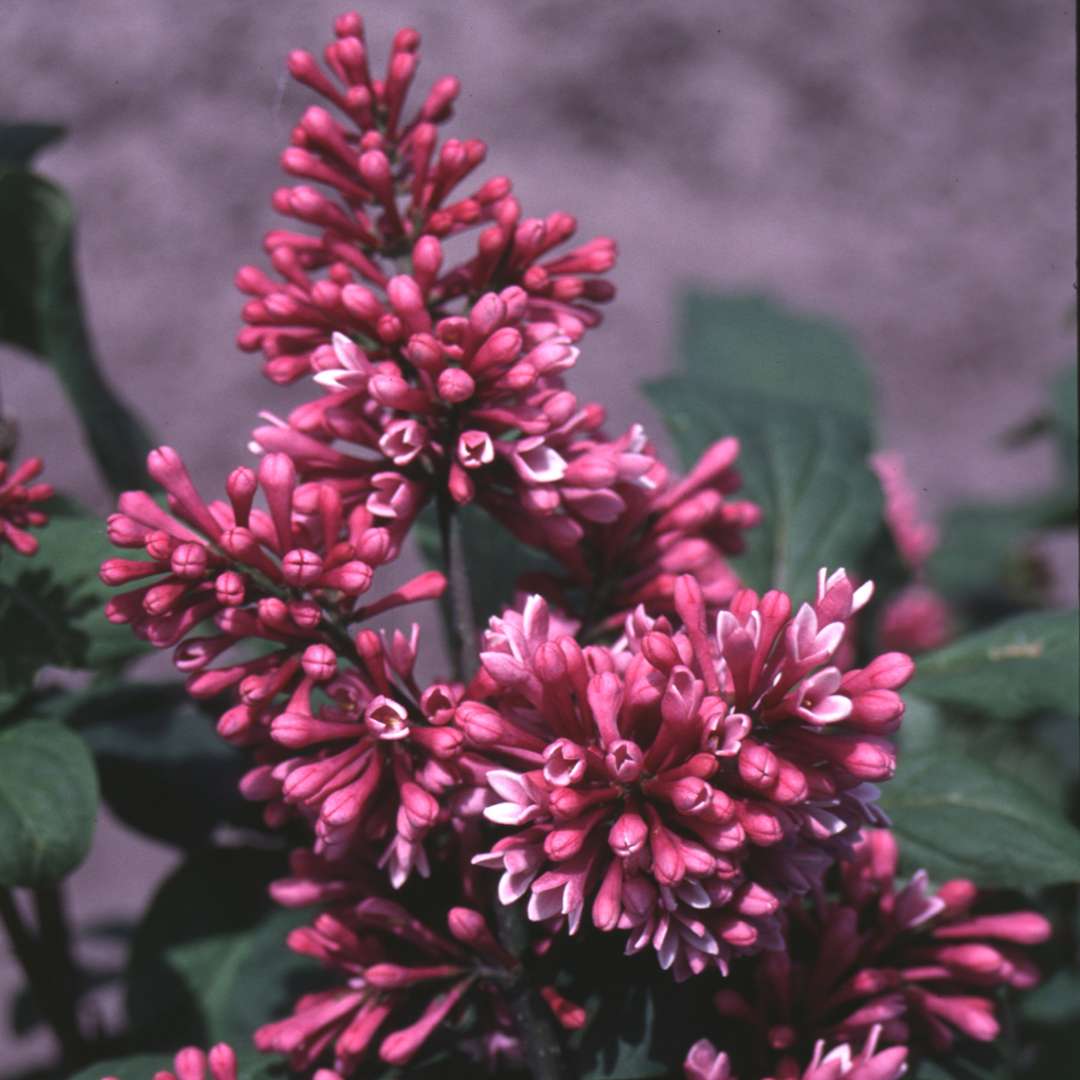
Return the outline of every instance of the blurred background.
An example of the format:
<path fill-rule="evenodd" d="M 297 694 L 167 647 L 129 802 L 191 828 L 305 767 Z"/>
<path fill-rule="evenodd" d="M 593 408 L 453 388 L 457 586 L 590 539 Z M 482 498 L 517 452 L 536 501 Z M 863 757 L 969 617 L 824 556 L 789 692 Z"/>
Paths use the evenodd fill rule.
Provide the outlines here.
<path fill-rule="evenodd" d="M 508 173 L 528 215 L 563 209 L 579 216 L 582 238 L 608 233 L 619 240 L 618 296 L 575 370 L 574 389 L 608 404 L 615 429 L 643 416 L 652 435 L 662 433 L 636 385 L 672 367 L 677 293 L 690 282 L 726 291 L 763 291 L 847 325 L 876 375 L 883 444 L 901 451 L 930 512 L 964 498 L 1019 494 L 1050 481 L 1054 450 L 1046 442 L 1006 449 L 1000 434 L 1045 407 L 1049 383 L 1073 351 L 1076 285 L 1075 8 L 1058 0 L 766 0 L 591 0 L 398 0 L 363 7 L 373 54 L 381 59 L 397 26 L 413 25 L 425 36 L 420 88 L 445 72 L 460 75 L 464 86 L 450 134 L 489 141 L 484 175 Z M 259 409 L 287 412 L 291 396 L 261 379 L 258 359 L 234 348 L 241 299 L 231 284 L 237 266 L 261 258 L 261 234 L 275 224 L 268 197 L 280 180 L 276 159 L 309 96 L 283 74 L 289 48 L 320 49 L 345 1 L 0 0 L 3 119 L 59 121 L 70 134 L 40 157 L 36 167 L 69 190 L 80 217 L 79 266 L 102 367 L 162 440 L 180 448 L 204 490 L 217 492 L 228 469 L 247 458 L 245 433 Z M 110 504 L 49 368 L 0 346 L 0 391 L 5 412 L 19 418 L 22 452 L 45 456 L 49 480 L 104 512 Z M 120 919 L 140 909 L 175 855 L 104 820 L 90 859 L 71 881 L 72 904 L 81 922 Z M 43 1041 L 14 1044 L 6 1008 L 16 972 L 0 951 L 0 1077 L 41 1059 Z M 1065 598 L 1076 595 L 1075 538 L 1047 548 Z"/>

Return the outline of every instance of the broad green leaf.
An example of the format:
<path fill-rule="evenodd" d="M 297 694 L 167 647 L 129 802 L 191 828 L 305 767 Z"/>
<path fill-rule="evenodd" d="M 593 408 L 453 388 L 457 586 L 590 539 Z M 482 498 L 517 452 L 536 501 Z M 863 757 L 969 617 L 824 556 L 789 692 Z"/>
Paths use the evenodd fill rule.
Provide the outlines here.
<path fill-rule="evenodd" d="M 761 504 L 763 523 L 747 533 L 748 551 L 734 561 L 743 579 L 755 589 L 782 588 L 803 600 L 811 596 L 819 567 L 855 566 L 880 529 L 882 500 L 879 483 L 866 464 L 872 448 L 871 393 L 867 376 L 847 338 L 830 323 L 798 316 L 760 297 L 718 298 L 695 293 L 686 302 L 682 343 L 685 372 L 644 386 L 646 393 L 661 412 L 684 465 L 689 468 L 711 443 L 729 434 L 739 437 L 741 448 L 738 467 L 743 479 L 741 494 Z"/>
<path fill-rule="evenodd" d="M 159 839 L 188 847 L 205 843 L 221 822 L 256 829 L 260 828 L 259 807 L 243 798 L 238 791 L 239 780 L 251 765 L 249 755 L 226 744 L 214 731 L 214 716 L 190 699 L 179 684 L 129 684 L 91 690 L 78 696 L 62 714 L 68 723 L 78 728 L 95 754 L 104 798 L 117 817 L 136 830 Z"/>
<path fill-rule="evenodd" d="M 1024 1019 L 1035 1024 L 1050 1026 L 1080 1020 L 1080 973 L 1069 970 L 1060 970 L 1051 979 L 1034 989 L 1024 994 L 1021 1000 L 1021 1012 Z"/>
<path fill-rule="evenodd" d="M 25 167 L 29 165 L 36 154 L 51 143 L 56 141 L 64 135 L 64 128 L 56 124 L 25 122 L 8 122 L 0 121 L 0 166 L 11 165 Z"/>
<path fill-rule="evenodd" d="M 84 321 L 79 287 L 74 264 L 74 214 L 68 198 L 58 186 L 21 168 L 0 167 L 0 322 L 0 341 L 16 345 L 51 363 L 79 417 L 85 437 L 110 486 L 117 491 L 145 484 L 145 457 L 152 443 L 136 417 L 109 385 L 96 363 L 87 327 Z"/>
<path fill-rule="evenodd" d="M 874 407 L 873 390 L 868 373 L 848 333 L 834 321 L 795 312 L 763 295 L 718 295 L 693 289 L 684 298 L 681 315 L 680 358 L 687 375 L 717 383 L 735 394 L 746 392 L 809 410 L 821 408 L 831 412 L 843 412 L 863 424 L 871 425 Z"/>
<path fill-rule="evenodd" d="M 1063 712 L 1074 717 L 1080 710 L 1080 625 L 1076 611 L 1023 614 L 963 638 L 942 649 L 920 658 L 911 690 L 921 698 L 995 719 L 1012 720 L 1043 711 Z"/>
<path fill-rule="evenodd" d="M 1032 554 L 1024 549 L 1038 531 L 1051 526 L 1061 517 L 1061 499 L 1041 496 L 1020 502 L 962 504 L 949 510 L 942 524 L 940 544 L 929 560 L 928 571 L 930 582 L 947 595 L 959 599 L 990 597 L 1004 588 L 1009 595 L 1024 600 L 1035 596 L 1042 583 L 1042 574 Z"/>
<path fill-rule="evenodd" d="M 759 503 L 764 520 L 747 533 L 748 550 L 733 561 L 746 583 L 760 591 L 778 587 L 805 601 L 813 595 L 818 568 L 854 567 L 876 534 L 881 512 L 881 488 L 864 463 L 871 449 L 867 429 L 839 413 L 809 412 L 788 404 L 730 394 L 715 384 L 696 385 L 692 379 L 674 378 L 650 384 L 646 393 L 661 410 L 685 466 L 689 468 L 710 443 L 726 435 L 737 435 L 741 445 L 738 467 L 744 481 L 740 494 Z"/>
<path fill-rule="evenodd" d="M 81 737 L 55 722 L 31 720 L 0 730 L 0 886 L 36 886 L 58 881 L 81 864 L 89 850 L 97 816 L 98 786 L 93 761 Z"/>
<path fill-rule="evenodd" d="M 883 789 L 882 804 L 892 820 L 906 868 L 925 868 L 935 879 L 966 876 L 982 885 L 1020 888 L 1080 881 L 1080 833 L 1040 796 L 1005 772 L 963 753 L 934 749 L 902 755 L 896 775 Z"/>
<path fill-rule="evenodd" d="M 216 849 L 193 854 L 160 888 L 135 936 L 130 960 L 127 1001 L 128 1012 L 140 1046 L 208 1045 L 222 1040 L 247 1046 L 254 1028 L 287 1014 L 296 998 L 322 976 L 317 965 L 286 948 L 285 939 L 290 930 L 310 920 L 311 912 L 274 908 L 267 895 L 267 884 L 286 871 L 281 854 L 244 849 Z"/>
<path fill-rule="evenodd" d="M 627 986 L 622 994 L 603 995 L 595 1000 L 595 1011 L 590 1008 L 591 1018 L 575 1056 L 575 1074 L 586 1080 L 629 1080 L 670 1075 L 669 1066 L 655 1048 L 656 1022 L 655 986 L 634 983 Z"/>

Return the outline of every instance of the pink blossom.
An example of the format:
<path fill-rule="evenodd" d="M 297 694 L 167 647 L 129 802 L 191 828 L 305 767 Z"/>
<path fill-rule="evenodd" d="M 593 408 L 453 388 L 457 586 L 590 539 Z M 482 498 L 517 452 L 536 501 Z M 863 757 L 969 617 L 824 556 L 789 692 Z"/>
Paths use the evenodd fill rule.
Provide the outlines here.
<path fill-rule="evenodd" d="M 906 1073 L 907 1048 L 895 1047 L 878 1051 L 877 1046 L 881 1033 L 881 1026 L 872 1029 L 861 1049 L 854 1052 L 849 1044 L 842 1043 L 826 1051 L 826 1040 L 819 1040 L 815 1046 L 812 1057 L 805 1069 L 800 1069 L 798 1065 L 786 1062 L 781 1075 L 785 1080 L 897 1080 Z M 702 1039 L 692 1045 L 684 1061 L 684 1072 L 687 1080 L 739 1080 L 732 1071 L 730 1059 L 726 1053 L 718 1051 L 709 1039 Z"/>
<path fill-rule="evenodd" d="M 804 909 L 796 903 L 789 908 L 783 951 L 760 956 L 753 968 L 735 972 L 732 984 L 714 997 L 722 1017 L 739 1022 L 744 1050 L 771 1064 L 777 1075 L 797 1075 L 793 1066 L 811 1046 L 836 1041 L 853 1044 L 863 1038 L 873 1051 L 879 1040 L 893 1048 L 863 1060 L 850 1052 L 815 1053 L 817 1072 L 803 1073 L 813 1080 L 849 1073 L 827 1071 L 837 1062 L 879 1067 L 883 1076 L 899 1075 L 888 1070 L 904 1060 L 903 1045 L 923 1053 L 946 1053 L 958 1037 L 989 1042 L 999 1031 L 993 990 L 997 987 L 1030 988 L 1039 976 L 1022 946 L 1044 942 L 1051 932 L 1047 920 L 1033 911 L 980 916 L 971 912 L 982 900 L 978 889 L 968 880 L 947 881 L 935 893 L 922 870 L 905 884 L 896 883 L 897 846 L 888 830 L 868 830 L 848 861 L 840 865 L 840 897 Z M 878 1077 L 873 1070 L 855 1076 Z"/>
<path fill-rule="evenodd" d="M 379 1059 L 394 1065 L 406 1065 L 466 999 L 478 1010 L 477 1026 L 490 1053 L 512 1053 L 517 1043 L 503 997 L 506 981 L 518 975 L 517 961 L 499 944 L 483 916 L 473 908 L 451 907 L 447 917 L 448 935 L 434 931 L 396 902 L 371 896 L 352 906 L 334 908 L 319 915 L 312 926 L 291 932 L 288 946 L 340 973 L 345 981 L 340 988 L 302 996 L 289 1018 L 262 1026 L 254 1035 L 257 1048 L 286 1054 L 293 1069 L 307 1069 L 331 1046 L 336 1069 L 349 1076 L 376 1045 Z M 549 986 L 544 996 L 557 1019 L 567 1027 L 580 1026 L 580 1011 Z M 403 1025 L 405 1014 L 417 1018 Z"/>
<path fill-rule="evenodd" d="M 878 635 L 883 647 L 913 653 L 925 652 L 941 647 L 953 637 L 953 612 L 941 594 L 928 586 L 916 584 L 907 587 L 891 598 L 882 613 L 878 625 Z"/>
<path fill-rule="evenodd" d="M 175 1056 L 172 1071 L 166 1070 L 156 1073 L 153 1080 L 237 1080 L 238 1071 L 237 1058 L 234 1050 L 227 1044 L 221 1043 L 216 1045 L 207 1052 L 192 1046 L 180 1050 Z M 342 1078 L 329 1070 L 321 1070 L 317 1080 L 342 1080 Z M 103 1080 L 117 1080 L 113 1077 L 104 1077 Z"/>
<path fill-rule="evenodd" d="M 29 556 L 35 554 L 38 549 L 38 540 L 27 531 L 31 527 L 40 528 L 48 522 L 48 513 L 34 505 L 52 498 L 54 491 L 50 484 L 40 482 L 30 483 L 42 472 L 44 465 L 40 458 L 30 458 L 10 471 L 7 461 L 0 460 L 0 541 L 6 542 L 19 554 Z"/>
<path fill-rule="evenodd" d="M 883 451 L 871 456 L 870 463 L 880 482 L 885 499 L 884 515 L 900 555 L 911 570 L 917 572 L 921 570 L 938 545 L 938 532 L 935 526 L 923 519 L 916 491 L 907 474 L 904 459 L 899 453 Z"/>
<path fill-rule="evenodd" d="M 832 858 L 848 849 L 860 826 L 880 820 L 870 781 L 888 779 L 894 767 L 892 746 L 882 736 L 896 729 L 904 707 L 895 690 L 912 675 L 909 659 L 893 653 L 843 675 L 828 664 L 844 638 L 844 623 L 869 596 L 868 588 L 856 592 L 842 572 L 824 580 L 818 601 L 793 615 L 786 594 L 739 592 L 708 633 L 704 592 L 689 575 L 677 579 L 673 595 L 682 626 L 638 612 L 627 619 L 625 639 L 614 648 L 586 646 L 554 629 L 547 604 L 537 596 L 492 622 L 482 650 L 484 700 L 466 700 L 457 709 L 457 723 L 478 751 L 507 765 L 486 774 L 494 797 L 484 816 L 514 830 L 473 862 L 502 870 L 499 899 L 508 904 L 528 894 L 528 915 L 535 921 L 564 918 L 574 934 L 589 904 L 597 928 L 629 930 L 628 952 L 654 947 L 661 963 L 682 978 L 773 942 L 781 898 L 813 887 Z"/>
<path fill-rule="evenodd" d="M 167 491 L 168 511 L 143 492 L 126 492 L 109 523 L 109 535 L 118 546 L 140 549 L 149 559 L 109 559 L 100 570 L 106 584 L 135 586 L 110 600 L 105 613 L 159 647 L 176 646 L 174 662 L 188 676 L 188 691 L 197 698 L 232 692 L 236 703 L 219 718 L 218 732 L 232 743 L 259 748 L 259 762 L 241 784 L 245 796 L 267 803 L 266 820 L 274 826 L 296 812 L 313 823 L 316 853 L 339 858 L 359 846 L 378 843 L 392 880 L 398 886 L 416 869 L 426 872 L 425 835 L 452 811 L 439 801 L 465 783 L 465 774 L 457 764 L 462 734 L 448 724 L 461 691 L 441 684 L 423 690 L 414 679 L 418 632 L 386 638 L 364 629 L 352 637 L 352 626 L 393 608 L 440 596 L 446 582 L 440 573 L 424 573 L 371 603 L 365 599 L 377 567 L 395 556 L 400 540 L 361 505 L 346 513 L 336 486 L 320 482 L 299 483 L 293 460 L 281 452 L 266 455 L 257 470 L 235 469 L 226 483 L 228 502 L 204 503 L 176 452 L 163 447 L 149 455 L 149 470 Z M 227 659 L 242 644 L 255 640 L 265 647 L 252 658 Z M 216 632 L 195 636 L 206 625 Z M 255 505 L 261 491 L 265 508 Z"/>
<path fill-rule="evenodd" d="M 527 319 L 550 324 L 574 340 L 600 319 L 594 305 L 611 299 L 615 289 L 599 277 L 614 265 L 615 245 L 601 237 L 561 253 L 555 251 L 576 233 L 576 219 L 562 212 L 539 218 L 524 217 L 506 176 L 495 176 L 474 187 L 461 189 L 487 156 L 481 140 L 448 139 L 438 146 L 438 126 L 450 118 L 460 88 L 456 78 L 439 78 L 418 107 L 408 110 L 405 101 L 418 67 L 420 34 L 404 28 L 395 35 L 384 77 L 374 74 L 361 18 L 351 13 L 335 21 L 336 40 L 325 49 L 326 71 L 310 53 L 295 51 L 289 57 L 289 73 L 326 102 L 309 107 L 293 130 L 281 166 L 300 183 L 274 192 L 274 209 L 315 231 L 274 230 L 263 243 L 276 276 L 249 265 L 237 274 L 238 287 L 252 298 L 245 304 L 241 348 L 264 353 L 266 373 L 277 382 L 288 382 L 318 367 L 318 351 L 336 330 L 361 343 L 366 357 L 374 363 L 408 354 L 410 337 L 426 334 L 438 320 L 459 312 L 464 298 L 516 286 L 522 291 Z M 460 261 L 447 264 L 444 243 L 474 229 L 476 239 Z M 411 273 L 395 276 L 395 264 L 403 256 L 410 257 Z"/>

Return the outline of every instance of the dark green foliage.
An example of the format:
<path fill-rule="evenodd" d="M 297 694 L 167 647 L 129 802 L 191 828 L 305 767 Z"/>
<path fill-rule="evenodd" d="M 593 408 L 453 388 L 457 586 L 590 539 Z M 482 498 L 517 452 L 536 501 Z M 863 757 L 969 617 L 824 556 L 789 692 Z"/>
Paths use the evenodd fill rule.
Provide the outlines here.
<path fill-rule="evenodd" d="M 288 931 L 312 918 L 310 912 L 275 908 L 266 891 L 269 882 L 287 871 L 282 853 L 244 849 L 213 849 L 194 854 L 160 887 L 135 935 L 128 974 L 127 1009 L 139 1046 L 173 1048 L 189 1043 L 206 1046 L 221 1040 L 247 1047 L 254 1028 L 288 1013 L 295 999 L 321 977 L 318 966 L 284 947 Z"/>
<path fill-rule="evenodd" d="M 57 882 L 83 862 L 89 850 L 96 819 L 98 787 L 93 761 L 81 737 L 53 721 L 31 720 L 0 730 L 0 886 L 36 886 Z"/>
<path fill-rule="evenodd" d="M 258 829 L 261 823 L 260 808 L 244 799 L 238 791 L 239 780 L 251 765 L 249 755 L 226 744 L 214 731 L 214 719 L 227 707 L 219 701 L 202 707 L 187 696 L 182 685 L 129 683 L 100 688 L 73 698 L 64 712 L 67 722 L 80 729 L 97 760 L 103 795 L 111 810 L 129 826 L 150 836 L 187 847 L 207 843 L 214 829 L 222 823 Z"/>
<path fill-rule="evenodd" d="M 748 533 L 748 551 L 734 561 L 743 579 L 755 589 L 782 588 L 801 600 L 811 597 L 818 568 L 854 567 L 879 530 L 882 493 L 867 463 L 873 436 L 869 381 L 848 338 L 831 323 L 794 314 L 761 297 L 722 297 L 692 292 L 683 305 L 681 349 L 683 372 L 647 385 L 645 391 L 662 414 L 685 467 L 691 466 L 708 444 L 731 434 L 740 439 L 739 467 L 744 493 L 762 506 L 763 523 Z"/>
<path fill-rule="evenodd" d="M 0 152 L 0 283 L 0 341 L 20 347 L 52 365 L 82 423 L 85 438 L 111 487 L 118 491 L 145 483 L 144 461 L 151 444 L 145 429 L 109 385 L 97 365 L 83 313 L 74 257 L 74 211 L 65 193 L 56 185 L 22 167 L 34 150 L 57 136 L 59 131 L 42 126 L 23 126 L 17 129 L 2 129 L 4 152 Z"/>

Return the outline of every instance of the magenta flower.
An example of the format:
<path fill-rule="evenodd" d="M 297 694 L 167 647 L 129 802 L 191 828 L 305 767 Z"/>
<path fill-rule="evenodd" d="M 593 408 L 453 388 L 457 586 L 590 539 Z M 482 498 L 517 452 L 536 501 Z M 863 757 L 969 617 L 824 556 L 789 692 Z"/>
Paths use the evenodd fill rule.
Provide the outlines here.
<path fill-rule="evenodd" d="M 682 573 L 696 577 L 710 610 L 726 605 L 741 585 L 727 558 L 745 549 L 743 532 L 760 521 L 760 508 L 754 503 L 729 498 L 742 484 L 734 465 L 739 451 L 738 439 L 726 438 L 711 446 L 685 478 L 673 481 L 650 444 L 640 440 L 632 448 L 635 476 L 622 476 L 622 482 L 611 484 L 607 478 L 619 479 L 617 470 L 605 462 L 613 446 L 621 450 L 636 430 L 619 442 L 587 449 L 574 467 L 590 477 L 594 487 L 576 493 L 576 498 L 603 499 L 607 513 L 577 518 L 578 529 L 552 531 L 552 537 L 537 536 L 533 523 L 506 508 L 500 520 L 523 540 L 545 548 L 565 567 L 566 575 L 533 576 L 532 583 L 573 609 L 566 590 L 577 589 L 584 597 L 580 612 L 589 625 L 616 629 L 638 604 L 657 614 L 674 615 L 675 582 Z"/>
<path fill-rule="evenodd" d="M 818 599 L 793 615 L 786 594 L 740 592 L 707 633 L 704 595 L 693 577 L 679 577 L 674 592 L 681 628 L 639 612 L 627 620 L 625 639 L 614 648 L 579 646 L 571 636 L 552 633 L 546 601 L 532 596 L 523 611 L 492 620 L 481 657 L 484 670 L 457 711 L 457 723 L 479 751 L 512 767 L 491 770 L 486 779 L 498 800 L 484 811 L 489 820 L 515 830 L 473 861 L 502 870 L 499 899 L 508 904 L 528 895 L 528 915 L 535 921 L 566 917 L 571 934 L 578 929 L 588 900 L 594 926 L 630 930 L 629 953 L 651 946 L 680 979 L 715 965 L 725 971 L 731 955 L 778 945 L 776 913 L 783 898 L 816 885 L 834 857 L 850 848 L 860 826 L 881 820 L 870 781 L 888 779 L 894 768 L 894 750 L 883 736 L 896 730 L 904 707 L 895 691 L 913 672 L 907 656 L 886 653 L 866 668 L 842 673 L 828 663 L 844 639 L 844 623 L 870 596 L 869 586 L 855 592 L 842 571 L 820 582 Z"/>
<path fill-rule="evenodd" d="M 920 572 L 938 544 L 938 532 L 935 526 L 922 518 L 917 494 L 907 474 L 903 458 L 899 453 L 883 451 L 870 456 L 870 464 L 880 482 L 885 500 L 884 516 L 902 559 L 913 572 Z"/>
<path fill-rule="evenodd" d="M 240 348 L 264 353 L 266 373 L 276 382 L 289 382 L 318 367 L 317 352 L 337 330 L 360 344 L 367 359 L 376 362 L 404 355 L 413 336 L 426 334 L 434 321 L 459 311 L 482 293 L 520 286 L 527 319 L 551 324 L 573 341 L 600 319 L 594 305 L 611 299 L 615 289 L 599 277 L 615 263 L 615 243 L 602 237 L 559 254 L 554 252 L 577 231 L 574 217 L 560 212 L 544 218 L 523 218 L 508 178 L 498 175 L 467 191 L 460 188 L 487 156 L 483 141 L 448 139 L 438 146 L 438 125 L 450 118 L 460 85 L 454 77 L 439 78 L 420 105 L 409 111 L 405 101 L 418 67 L 420 36 L 414 29 L 401 29 L 394 38 L 385 76 L 374 76 L 361 18 L 353 12 L 335 20 L 336 40 L 325 49 L 327 72 L 310 53 L 295 51 L 289 56 L 289 73 L 327 103 L 310 107 L 294 129 L 281 166 L 301 183 L 275 191 L 274 209 L 315 231 L 267 233 L 265 247 L 278 278 L 249 265 L 238 273 L 237 284 L 251 299 L 245 306 Z M 447 265 L 444 242 L 475 228 L 476 240 L 460 261 Z M 410 273 L 394 275 L 402 258 L 409 260 Z"/>
<path fill-rule="evenodd" d="M 6 542 L 19 554 L 29 556 L 35 554 L 38 549 L 38 540 L 28 532 L 29 528 L 40 528 L 48 522 L 48 514 L 35 505 L 51 498 L 55 491 L 49 483 L 29 483 L 41 473 L 44 467 L 43 461 L 37 457 L 28 459 L 9 472 L 9 464 L 0 459 L 0 541 Z"/>
<path fill-rule="evenodd" d="M 784 951 L 762 955 L 746 973 L 746 988 L 720 990 L 714 999 L 723 1018 L 737 1022 L 760 1067 L 787 1076 L 802 1052 L 822 1038 L 850 1042 L 871 1036 L 878 1027 L 885 1043 L 909 1046 L 920 1054 L 948 1051 L 958 1036 L 985 1042 L 995 1038 L 999 1030 L 992 993 L 998 987 L 1030 988 L 1039 978 L 1023 947 L 1047 940 L 1050 924 L 1034 911 L 974 915 L 981 898 L 973 883 L 963 880 L 948 881 L 933 893 L 922 870 L 903 886 L 896 884 L 897 846 L 888 830 L 869 830 L 855 850 L 853 858 L 841 866 L 839 898 L 806 909 L 796 904 L 789 909 Z"/>
<path fill-rule="evenodd" d="M 867 1080 L 896 1080 L 907 1072 L 907 1048 L 895 1047 L 878 1051 L 877 1046 L 881 1032 L 880 1025 L 872 1029 L 861 1049 L 855 1052 L 849 1044 L 842 1043 L 827 1051 L 825 1040 L 819 1040 L 815 1045 L 812 1058 L 804 1070 L 793 1063 L 786 1063 L 776 1074 L 776 1078 L 764 1076 L 763 1080 Z M 739 1080 L 732 1071 L 728 1054 L 717 1050 L 709 1040 L 702 1038 L 691 1047 L 684 1062 L 685 1080 Z"/>
<path fill-rule="evenodd" d="M 182 1049 L 175 1055 L 173 1069 L 159 1072 L 154 1075 L 154 1080 L 237 1080 L 238 1064 L 235 1052 L 228 1044 L 220 1043 L 204 1053 L 201 1049 L 192 1046 Z M 343 1080 L 340 1076 L 330 1070 L 319 1069 L 312 1080 Z M 116 1080 L 116 1077 L 105 1077 L 101 1080 Z"/>
<path fill-rule="evenodd" d="M 286 1054 L 293 1069 L 307 1069 L 331 1046 L 337 1070 L 349 1076 L 378 1040 L 378 1058 L 393 1065 L 406 1065 L 466 999 L 477 1009 L 477 1021 L 473 1027 L 482 1052 L 517 1058 L 517 1041 L 504 998 L 505 988 L 516 975 L 519 965 L 498 942 L 481 914 L 468 907 L 451 907 L 447 917 L 448 936 L 433 931 L 397 903 L 372 897 L 352 907 L 335 909 L 318 916 L 313 926 L 292 932 L 288 946 L 342 973 L 347 981 L 341 988 L 302 996 L 290 1018 L 263 1026 L 254 1034 L 257 1048 Z M 583 1012 L 548 986 L 542 994 L 559 1023 L 571 1028 L 584 1022 Z M 411 1016 L 410 1023 L 385 1030 Z"/>
<path fill-rule="evenodd" d="M 903 589 L 890 599 L 881 614 L 878 625 L 878 637 L 882 647 L 918 654 L 941 647 L 952 638 L 954 617 L 950 606 L 937 591 L 925 585 L 913 584 Z"/>

